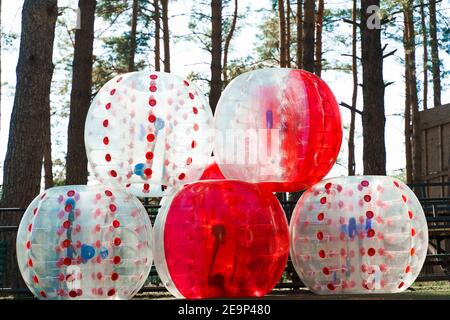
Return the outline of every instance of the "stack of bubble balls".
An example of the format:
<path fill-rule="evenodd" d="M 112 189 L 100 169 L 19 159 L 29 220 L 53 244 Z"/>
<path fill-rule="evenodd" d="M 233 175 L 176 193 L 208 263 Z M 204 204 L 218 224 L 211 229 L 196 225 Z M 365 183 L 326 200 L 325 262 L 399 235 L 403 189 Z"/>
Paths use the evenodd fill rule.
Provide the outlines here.
<path fill-rule="evenodd" d="M 135 72 L 117 76 L 106 83 L 92 102 L 85 124 L 85 146 L 91 170 L 101 185 L 60 187 L 49 189 L 30 204 L 22 220 L 17 237 L 17 256 L 22 276 L 33 294 L 40 299 L 129 299 L 141 288 L 148 276 L 153 256 L 162 284 L 176 297 L 189 299 L 247 297 L 261 297 L 272 290 L 282 275 L 290 252 L 295 269 L 305 284 L 317 294 L 399 292 L 412 284 L 424 263 L 428 240 L 426 220 L 417 198 L 407 186 L 395 179 L 374 176 L 338 178 L 321 181 L 329 172 L 336 161 L 342 141 L 342 122 L 337 102 L 330 88 L 317 76 L 302 70 L 269 68 L 244 73 L 233 80 L 222 93 L 214 117 L 204 94 L 193 84 L 179 77 L 161 72 Z M 296 206 L 289 226 L 282 208 L 274 193 L 306 190 Z M 163 197 L 153 231 L 146 211 L 136 197 Z"/>

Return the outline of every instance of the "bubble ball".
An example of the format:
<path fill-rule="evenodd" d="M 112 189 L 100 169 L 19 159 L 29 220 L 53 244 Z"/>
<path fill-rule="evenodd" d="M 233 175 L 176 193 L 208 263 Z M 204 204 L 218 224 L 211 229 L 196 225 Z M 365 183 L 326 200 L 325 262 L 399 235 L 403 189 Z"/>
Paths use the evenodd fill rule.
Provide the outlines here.
<path fill-rule="evenodd" d="M 33 200 L 22 218 L 17 236 L 17 254 L 19 269 L 26 284 L 33 294 L 40 299 L 70 300 L 75 299 L 129 299 L 142 287 L 148 276 L 152 262 L 151 242 L 152 228 L 147 212 L 137 198 L 123 192 L 96 185 L 94 186 L 67 186 L 50 188 Z"/>
<path fill-rule="evenodd" d="M 162 282 L 174 297 L 191 299 L 241 297 L 260 297 L 271 291 L 280 278 L 287 262 L 289 250 L 289 240 L 288 225 L 284 212 L 276 198 L 270 193 L 264 192 L 256 185 L 240 181 L 220 180 L 208 180 L 194 183 L 186 186 L 171 197 L 164 198 L 155 223 L 153 240 L 155 265 Z"/>
<path fill-rule="evenodd" d="M 302 280 L 313 292 L 320 294 L 342 294 L 395 293 L 404 291 L 415 281 L 424 263 L 428 245 L 428 232 L 426 219 L 422 208 L 414 193 L 402 181 L 384 176 L 361 176 L 359 177 L 343 177 L 324 180 L 306 191 L 301 197 L 294 210 L 290 223 L 291 241 L 291 255 L 295 269 Z"/>
<path fill-rule="evenodd" d="M 137 196 L 146 197 L 155 197 L 167 195 L 169 187 L 177 187 L 198 180 L 207 164 L 213 148 L 213 117 L 211 109 L 204 94 L 193 84 L 177 76 L 166 73 L 141 71 L 116 76 L 104 85 L 94 99 L 88 113 L 85 128 L 85 144 L 89 163 L 97 179 L 103 184 L 124 189 Z"/>
<path fill-rule="evenodd" d="M 244 180 L 249 182 L 266 184 L 273 192 L 297 191 L 308 187 L 319 181 L 330 171 L 336 160 L 340 149 L 342 138 L 342 126 L 340 113 L 337 102 L 332 92 L 325 82 L 318 77 L 306 71 L 292 69 L 268 68 L 248 72 L 236 77 L 225 89 L 218 103 L 215 115 L 216 132 L 214 153 L 221 170 L 226 178 Z"/>

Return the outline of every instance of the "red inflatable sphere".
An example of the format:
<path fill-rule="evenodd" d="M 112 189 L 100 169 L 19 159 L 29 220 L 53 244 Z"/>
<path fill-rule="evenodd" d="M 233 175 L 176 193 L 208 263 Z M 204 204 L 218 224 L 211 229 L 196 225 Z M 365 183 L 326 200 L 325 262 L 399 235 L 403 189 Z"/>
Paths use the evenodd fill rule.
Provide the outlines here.
<path fill-rule="evenodd" d="M 194 299 L 228 297 L 260 297 L 271 291 L 280 278 L 287 262 L 289 250 L 289 235 L 286 217 L 278 201 L 272 194 L 262 190 L 256 185 L 239 181 L 211 180 L 196 182 L 187 186 L 169 198 L 163 198 L 162 206 L 156 220 L 154 242 L 155 265 L 162 282 L 173 295 L 180 298 Z"/>
<path fill-rule="evenodd" d="M 331 170 L 338 156 L 342 140 L 342 124 L 338 104 L 331 90 L 325 82 L 315 75 L 302 70 L 271 68 L 247 72 L 235 78 L 223 92 L 217 106 L 215 117 L 216 130 L 214 153 L 221 170 L 227 179 L 237 179 L 255 183 L 260 183 L 273 192 L 282 192 L 299 191 L 317 183 Z"/>

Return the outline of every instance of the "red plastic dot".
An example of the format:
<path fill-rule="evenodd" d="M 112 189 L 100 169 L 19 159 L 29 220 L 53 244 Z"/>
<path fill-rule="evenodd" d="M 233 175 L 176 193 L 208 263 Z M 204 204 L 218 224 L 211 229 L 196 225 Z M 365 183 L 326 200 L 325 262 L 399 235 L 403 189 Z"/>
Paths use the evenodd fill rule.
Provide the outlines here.
<path fill-rule="evenodd" d="M 118 273 L 114 273 L 116 272 L 112 273 L 111 278 L 113 281 L 116 281 L 119 277 Z"/>
<path fill-rule="evenodd" d="M 180 179 L 178 180 L 182 180 L 185 179 L 186 176 L 185 173 L 181 173 L 178 178 Z"/>
<path fill-rule="evenodd" d="M 394 185 L 397 187 L 399 187 L 400 186 L 398 182 L 396 181 L 394 181 Z"/>
<path fill-rule="evenodd" d="M 369 256 L 374 256 L 376 252 L 374 248 L 369 248 L 367 252 Z"/>
<path fill-rule="evenodd" d="M 319 253 L 319 257 L 321 258 L 325 258 L 326 254 L 325 256 L 325 251 L 324 250 L 320 250 Z"/>
<path fill-rule="evenodd" d="M 110 144 L 109 143 L 109 138 L 108 137 L 104 137 L 103 139 L 103 143 L 106 145 Z"/>
<path fill-rule="evenodd" d="M 410 254 L 412 257 L 415 253 L 415 249 L 413 248 L 411 248 L 410 253 Z"/>
<path fill-rule="evenodd" d="M 193 158 L 189 157 L 186 162 L 187 166 L 188 165 L 192 164 L 192 159 Z"/>
<path fill-rule="evenodd" d="M 103 122 L 103 126 L 106 127 L 108 127 L 109 123 L 109 122 L 106 118 Z"/>
<path fill-rule="evenodd" d="M 150 79 L 155 80 L 159 77 L 155 74 L 151 74 L 150 77 Z"/>
<path fill-rule="evenodd" d="M 199 129 L 199 125 L 198 124 L 194 124 L 193 129 L 196 131 L 200 130 Z"/>
<path fill-rule="evenodd" d="M 414 228 L 412 228 L 411 231 L 411 235 L 414 236 L 416 235 L 416 232 Z"/>
<path fill-rule="evenodd" d="M 191 108 L 193 109 L 193 112 L 194 114 L 198 114 L 198 109 L 195 107 Z"/>
<path fill-rule="evenodd" d="M 121 242 L 122 242 L 120 238 L 118 237 L 114 239 L 114 245 L 116 246 L 120 246 Z"/>
<path fill-rule="evenodd" d="M 68 248 L 71 244 L 71 241 L 69 239 L 65 239 L 62 243 L 62 247 L 64 248 Z"/>
<path fill-rule="evenodd" d="M 365 203 L 366 202 L 370 202 L 371 200 L 371 196 L 369 195 L 365 195 L 364 198 Z"/>
<path fill-rule="evenodd" d="M 374 212 L 372 211 L 368 211 L 366 212 L 366 216 L 368 219 L 372 219 L 374 216 Z"/>
<path fill-rule="evenodd" d="M 369 182 L 367 180 L 363 180 L 361 183 L 362 186 L 365 187 L 369 186 Z"/>
<path fill-rule="evenodd" d="M 147 137 L 147 141 L 149 142 L 153 142 L 155 139 L 155 135 L 153 134 L 148 134 Z"/>
<path fill-rule="evenodd" d="M 32 242 L 28 241 L 26 243 L 26 248 L 29 249 L 31 248 L 31 243 Z"/>
<path fill-rule="evenodd" d="M 106 196 L 111 197 L 112 196 L 112 192 L 110 190 L 106 190 L 105 193 Z"/>
<path fill-rule="evenodd" d="M 114 204 L 110 204 L 109 207 L 110 211 L 115 212 L 117 210 L 117 206 Z"/>
<path fill-rule="evenodd" d="M 28 261 L 28 265 L 29 267 L 33 267 L 33 263 L 32 259 L 29 259 Z"/>
<path fill-rule="evenodd" d="M 404 282 L 401 282 L 398 287 L 399 289 L 403 287 L 404 286 Z"/>
<path fill-rule="evenodd" d="M 67 204 L 65 207 L 65 211 L 68 212 L 70 212 L 73 208 L 71 204 Z"/>
<path fill-rule="evenodd" d="M 328 289 L 331 290 L 335 290 L 335 286 L 331 283 L 330 282 L 327 286 Z"/>
<path fill-rule="evenodd" d="M 113 263 L 115 264 L 119 264 L 121 260 L 122 259 L 118 256 L 115 256 L 113 259 Z"/>
<path fill-rule="evenodd" d="M 67 266 L 71 265 L 71 261 L 72 262 L 70 258 L 64 258 L 63 263 L 63 264 Z"/>
<path fill-rule="evenodd" d="M 111 103 L 107 103 L 105 106 L 106 110 L 109 110 L 111 107 Z"/>
<path fill-rule="evenodd" d="M 32 224 L 29 224 L 28 229 L 29 232 L 31 232 L 32 228 Z"/>
<path fill-rule="evenodd" d="M 412 211 L 408 211 L 409 218 L 412 219 L 413 217 L 413 215 Z"/>
<path fill-rule="evenodd" d="M 408 265 L 405 270 L 405 273 L 409 273 L 411 269 L 409 265 Z"/>
<path fill-rule="evenodd" d="M 155 155 L 151 152 L 147 152 L 146 155 L 146 159 L 148 160 L 152 160 L 154 156 Z"/>
<path fill-rule="evenodd" d="M 194 148 L 198 145 L 197 144 L 195 140 L 193 140 L 191 144 L 191 147 Z"/>
<path fill-rule="evenodd" d="M 33 282 L 37 284 L 39 283 L 39 280 L 37 276 L 35 275 L 33 275 Z"/>
<path fill-rule="evenodd" d="M 373 229 L 369 229 L 367 232 L 367 235 L 369 238 L 374 236 L 375 235 L 375 231 Z"/>
<path fill-rule="evenodd" d="M 113 223 L 112 222 L 114 228 L 116 228 L 120 227 L 120 222 L 118 220 L 114 220 Z"/>
<path fill-rule="evenodd" d="M 152 114 L 148 117 L 148 121 L 152 123 L 154 123 L 156 120 L 156 116 Z"/>
<path fill-rule="evenodd" d="M 73 197 L 75 195 L 75 191 L 73 190 L 71 190 L 67 192 L 67 196 L 69 197 Z"/>
<path fill-rule="evenodd" d="M 108 162 L 109 162 L 113 159 L 112 158 L 110 154 L 106 154 L 105 156 L 105 160 Z"/>
<path fill-rule="evenodd" d="M 325 275 L 329 275 L 330 273 L 329 269 L 326 267 L 325 266 L 322 270 L 322 271 Z"/>
<path fill-rule="evenodd" d="M 150 185 L 146 183 L 146 184 L 143 185 L 143 189 L 145 190 L 149 190 L 150 186 Z"/>
<path fill-rule="evenodd" d="M 189 86 L 189 82 L 185 80 L 182 81 L 184 82 L 185 86 Z"/>
<path fill-rule="evenodd" d="M 319 231 L 316 236 L 317 236 L 318 241 L 319 240 L 323 240 L 323 236 L 324 238 L 323 233 L 324 232 Z"/>
<path fill-rule="evenodd" d="M 317 217 L 317 220 L 320 221 L 324 220 L 324 213 L 319 213 Z"/>
<path fill-rule="evenodd" d="M 115 170 L 111 170 L 110 173 L 111 176 L 113 177 L 117 177 L 117 172 Z"/>
<path fill-rule="evenodd" d="M 46 298 L 47 296 L 45 292 L 43 291 L 41 291 L 40 294 L 43 298 Z"/>
<path fill-rule="evenodd" d="M 151 168 L 147 168 L 144 170 L 144 174 L 147 176 L 153 175 L 152 174 L 153 172 Z"/>
<path fill-rule="evenodd" d="M 35 216 L 37 214 L 38 210 L 38 208 L 34 208 L 33 213 Z"/>
<path fill-rule="evenodd" d="M 109 290 L 107 294 L 108 296 L 112 296 L 115 295 L 115 291 L 116 292 L 114 288 L 113 288 Z"/>
<path fill-rule="evenodd" d="M 325 204 L 327 201 L 326 197 L 322 197 L 320 200 L 321 205 L 322 204 Z"/>
<path fill-rule="evenodd" d="M 65 222 L 64 220 L 63 227 L 66 229 L 70 228 L 71 224 L 72 223 L 68 220 L 66 220 Z"/>
<path fill-rule="evenodd" d="M 407 202 L 407 199 L 405 195 L 402 195 L 402 198 L 405 203 Z"/>
<path fill-rule="evenodd" d="M 158 88 L 154 85 L 151 85 L 149 89 L 151 92 L 155 92 L 157 89 Z"/>
<path fill-rule="evenodd" d="M 191 98 L 193 100 L 194 99 L 194 95 L 191 93 L 189 93 L 190 100 Z"/>
<path fill-rule="evenodd" d="M 110 95 L 114 95 L 116 93 L 116 89 L 112 89 L 110 92 Z"/>
<path fill-rule="evenodd" d="M 325 189 L 328 190 L 332 187 L 332 183 L 328 182 L 330 183 L 328 183 L 325 185 Z"/>
<path fill-rule="evenodd" d="M 73 298 L 77 297 L 77 292 L 75 290 L 71 290 L 69 293 L 69 295 L 72 299 Z"/>

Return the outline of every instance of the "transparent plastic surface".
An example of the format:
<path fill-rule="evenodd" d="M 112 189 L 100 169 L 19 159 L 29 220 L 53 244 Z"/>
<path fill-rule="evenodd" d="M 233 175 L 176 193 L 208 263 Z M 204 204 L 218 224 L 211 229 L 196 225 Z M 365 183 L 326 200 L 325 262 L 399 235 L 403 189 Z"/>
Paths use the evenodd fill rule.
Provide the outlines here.
<path fill-rule="evenodd" d="M 138 199 L 133 196 L 117 190 L 98 186 L 67 186 L 50 188 L 33 200 L 23 216 L 17 236 L 17 255 L 20 271 L 25 282 L 34 295 L 40 299 L 129 299 L 142 287 L 148 276 L 152 262 L 151 242 L 152 236 L 152 228 L 147 212 Z"/>
<path fill-rule="evenodd" d="M 247 72 L 235 78 L 226 88 L 222 94 L 215 113 L 215 123 L 217 131 L 214 151 L 217 163 L 226 178 L 264 184 L 270 190 L 278 192 L 285 191 L 297 191 L 308 187 L 318 182 L 330 171 L 336 160 L 340 149 L 342 138 L 342 126 L 340 113 L 336 99 L 327 84 L 315 75 L 302 70 L 270 68 Z"/>
<path fill-rule="evenodd" d="M 255 185 L 240 181 L 218 180 L 196 182 L 186 186 L 173 196 L 164 199 L 155 223 L 154 250 L 155 265 L 162 282 L 175 297 L 191 299 L 237 297 L 261 297 L 272 289 L 280 279 L 288 259 L 289 247 L 289 235 L 286 217 L 276 197 Z"/>
<path fill-rule="evenodd" d="M 92 103 L 87 116 L 85 130 L 85 138 L 86 150 L 90 165 L 97 179 L 104 184 L 124 189 L 135 195 L 145 197 L 157 197 L 166 195 L 171 187 L 178 188 L 185 184 L 198 180 L 207 164 L 213 148 L 213 115 L 206 98 L 196 86 L 177 76 L 168 73 L 143 71 L 118 75 L 103 86 Z"/>
<path fill-rule="evenodd" d="M 327 179 L 317 184 L 305 192 L 297 204 L 293 213 L 290 226 L 291 238 L 291 255 L 295 269 L 304 283 L 314 292 L 320 294 L 393 293 L 404 291 L 415 281 L 425 261 L 428 243 L 428 232 L 426 220 L 423 210 L 414 193 L 402 181 L 384 176 L 357 176 Z"/>

